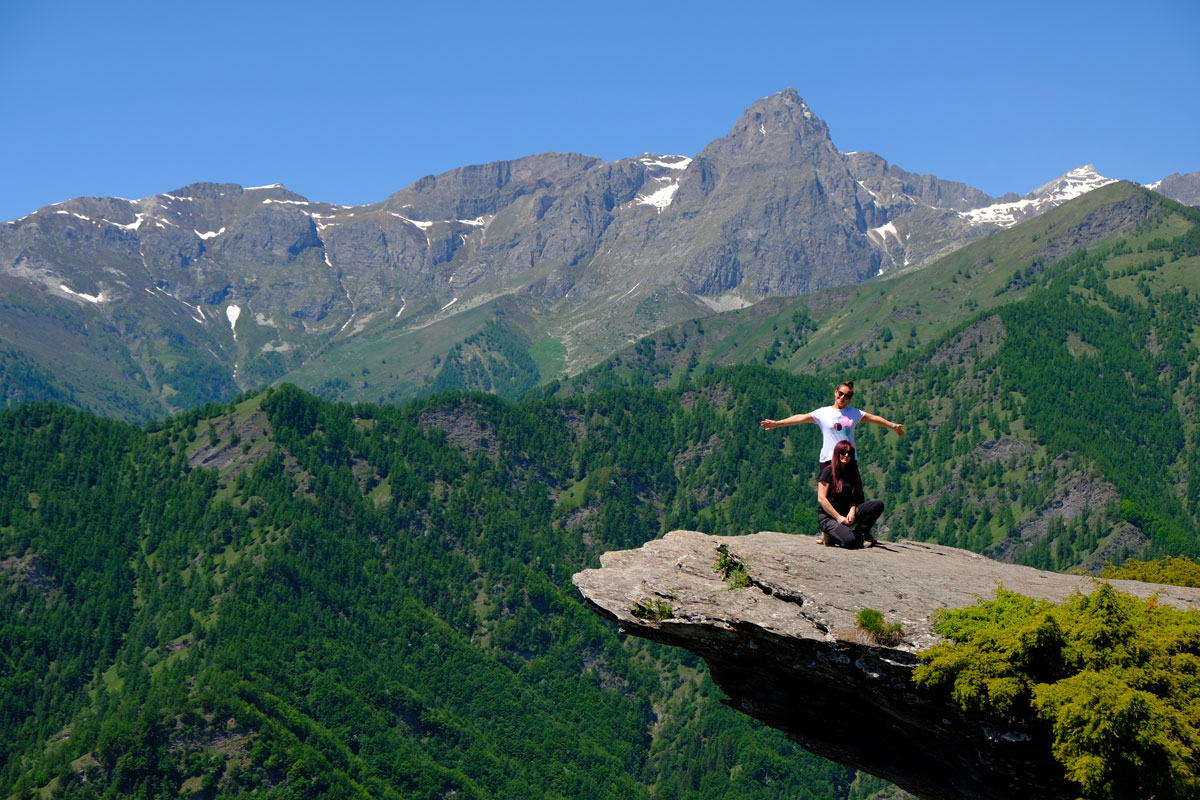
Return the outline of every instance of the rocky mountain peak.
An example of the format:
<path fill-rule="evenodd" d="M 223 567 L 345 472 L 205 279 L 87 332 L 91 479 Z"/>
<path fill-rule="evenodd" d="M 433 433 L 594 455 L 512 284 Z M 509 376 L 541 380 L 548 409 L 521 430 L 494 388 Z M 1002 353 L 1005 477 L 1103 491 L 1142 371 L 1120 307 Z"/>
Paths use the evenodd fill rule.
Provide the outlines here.
<path fill-rule="evenodd" d="M 738 123 L 739 127 L 748 123 L 759 122 L 759 132 L 771 133 L 770 123 L 775 123 L 775 127 L 787 130 L 797 130 L 809 127 L 815 127 L 828 132 L 823 120 L 816 116 L 795 89 L 789 88 L 781 92 L 761 99 L 750 106 Z"/>
<path fill-rule="evenodd" d="M 993 225 L 1001 227 L 1008 227 L 1038 215 L 1070 200 L 1116 181 L 1099 174 L 1093 165 L 1088 164 L 1070 171 L 1042 185 L 1017 200 L 1004 199 L 1000 202 L 972 209 L 961 214 L 962 218 L 974 225 Z"/>
<path fill-rule="evenodd" d="M 238 184 L 209 182 L 195 182 L 156 196 L 170 196 L 209 200 L 216 200 L 222 197 L 228 197 L 237 198 L 246 193 L 253 193 L 258 199 L 274 198 L 301 201 L 307 200 L 302 196 L 287 190 L 282 184 L 254 187 L 244 187 Z"/>
<path fill-rule="evenodd" d="M 764 98 L 751 105 L 733 127 L 728 135 L 709 144 L 696 158 L 708 160 L 718 169 L 744 161 L 753 161 L 758 164 L 789 164 L 832 156 L 836 153 L 827 125 L 809 107 L 793 88 Z"/>
<path fill-rule="evenodd" d="M 1200 170 L 1186 174 L 1174 173 L 1161 180 L 1148 185 L 1146 187 L 1187 205 L 1200 207 Z"/>
<path fill-rule="evenodd" d="M 1036 198 L 1053 199 L 1060 203 L 1115 181 L 1099 173 L 1093 164 L 1087 164 L 1070 171 L 1038 187 L 1028 194 L 1026 198 Z"/>

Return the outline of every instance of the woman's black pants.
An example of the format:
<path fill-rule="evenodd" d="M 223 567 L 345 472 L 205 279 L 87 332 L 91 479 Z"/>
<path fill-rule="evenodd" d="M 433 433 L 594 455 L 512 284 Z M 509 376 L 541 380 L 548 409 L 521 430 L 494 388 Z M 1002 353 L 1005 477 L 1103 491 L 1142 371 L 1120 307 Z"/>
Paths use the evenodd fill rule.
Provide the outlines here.
<path fill-rule="evenodd" d="M 871 538 L 870 531 L 884 510 L 884 502 L 877 500 L 869 500 L 857 506 L 855 520 L 852 527 L 840 524 L 833 518 L 823 513 L 819 515 L 819 527 L 826 537 L 826 543 L 849 548 L 861 547 L 865 538 Z"/>

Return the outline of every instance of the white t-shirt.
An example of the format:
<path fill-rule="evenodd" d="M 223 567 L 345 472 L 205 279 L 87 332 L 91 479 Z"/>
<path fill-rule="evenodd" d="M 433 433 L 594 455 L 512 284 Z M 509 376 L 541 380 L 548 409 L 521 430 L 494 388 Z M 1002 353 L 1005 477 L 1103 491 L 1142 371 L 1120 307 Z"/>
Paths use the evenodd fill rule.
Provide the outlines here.
<path fill-rule="evenodd" d="M 812 411 L 811 416 L 822 432 L 823 440 L 819 458 L 819 462 L 823 463 L 832 460 L 833 450 L 837 443 L 844 440 L 855 446 L 854 427 L 865 413 L 859 409 L 848 406 L 840 410 L 832 406 L 826 406 Z"/>

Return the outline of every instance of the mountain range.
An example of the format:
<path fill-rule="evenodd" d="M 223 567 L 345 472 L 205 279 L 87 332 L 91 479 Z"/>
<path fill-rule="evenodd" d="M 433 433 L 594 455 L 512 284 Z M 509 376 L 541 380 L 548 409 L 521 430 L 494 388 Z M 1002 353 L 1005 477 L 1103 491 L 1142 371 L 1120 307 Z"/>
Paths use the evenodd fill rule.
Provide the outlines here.
<path fill-rule="evenodd" d="M 331 399 L 393 401 L 444 388 L 480 388 L 514 396 L 540 382 L 582 371 L 649 332 L 776 297 L 794 297 L 927 265 L 950 252 L 1112 181 L 1085 165 L 1026 194 L 993 197 L 967 185 L 906 171 L 869 152 L 839 153 L 824 122 L 790 89 L 755 102 L 729 132 L 692 157 L 648 154 L 611 162 L 576 154 L 548 154 L 461 168 L 419 180 L 379 203 L 349 207 L 309 200 L 282 187 L 199 183 L 144 199 L 76 198 L 0 225 L 0 383 L 6 403 L 49 398 L 124 419 L 144 419 L 220 400 L 285 378 Z M 1163 178 L 1156 190 L 1195 203 L 1200 173 Z"/>

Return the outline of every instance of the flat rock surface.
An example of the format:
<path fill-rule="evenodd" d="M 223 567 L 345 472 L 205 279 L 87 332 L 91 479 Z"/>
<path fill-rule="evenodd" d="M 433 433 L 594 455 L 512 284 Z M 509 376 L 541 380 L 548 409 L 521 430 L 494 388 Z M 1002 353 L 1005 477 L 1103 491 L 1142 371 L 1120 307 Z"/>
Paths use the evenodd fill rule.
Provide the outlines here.
<path fill-rule="evenodd" d="M 1027 595 L 1059 602 L 1077 590 L 1088 594 L 1099 582 L 1091 576 L 1057 574 L 995 561 L 974 553 L 932 544 L 904 541 L 858 550 L 824 548 L 813 537 L 764 532 L 742 537 L 723 537 L 688 531 L 674 531 L 635 550 L 605 553 L 599 569 L 580 572 L 573 579 L 588 604 L 628 633 L 693 651 L 704 658 L 728 705 L 781 730 L 813 753 L 885 778 L 925 800 L 1056 800 L 1078 796 L 1052 755 L 1049 728 L 1029 714 L 1001 718 L 963 711 L 943 691 L 918 688 L 910 680 L 921 650 L 939 641 L 931 626 L 936 609 L 965 607 L 994 596 L 997 585 Z M 1117 590 L 1183 608 L 1200 608 L 1200 589 L 1110 580 Z M 878 644 L 857 628 L 856 617 L 866 607 L 903 626 L 903 640 L 891 647 Z M 750 585 L 731 589 L 716 568 L 723 546 L 729 556 L 744 565 Z"/>
<path fill-rule="evenodd" d="M 700 623 L 716 626 L 751 624 L 786 636 L 832 640 L 856 627 L 856 612 L 869 607 L 904 625 L 905 641 L 896 648 L 912 652 L 929 646 L 939 639 L 931 630 L 931 616 L 936 609 L 964 607 L 992 597 L 998 584 L 1022 594 L 1060 602 L 1076 590 L 1090 592 L 1098 582 L 1095 577 L 1054 573 L 992 560 L 969 551 L 914 541 L 883 542 L 877 547 L 852 550 L 819 546 L 814 537 L 765 532 L 735 538 L 678 530 L 634 550 L 610 552 L 601 556 L 602 569 L 581 571 L 573 579 L 587 601 L 611 618 L 635 626 L 665 626 Z M 1121 591 L 1145 597 L 1157 594 L 1159 601 L 1182 608 L 1200 608 L 1200 589 L 1121 581 L 1107 581 Z M 732 591 L 715 569 L 720 544 L 745 565 L 752 587 Z M 656 600 L 671 607 L 672 618 L 654 622 L 634 617 L 634 606 Z"/>

